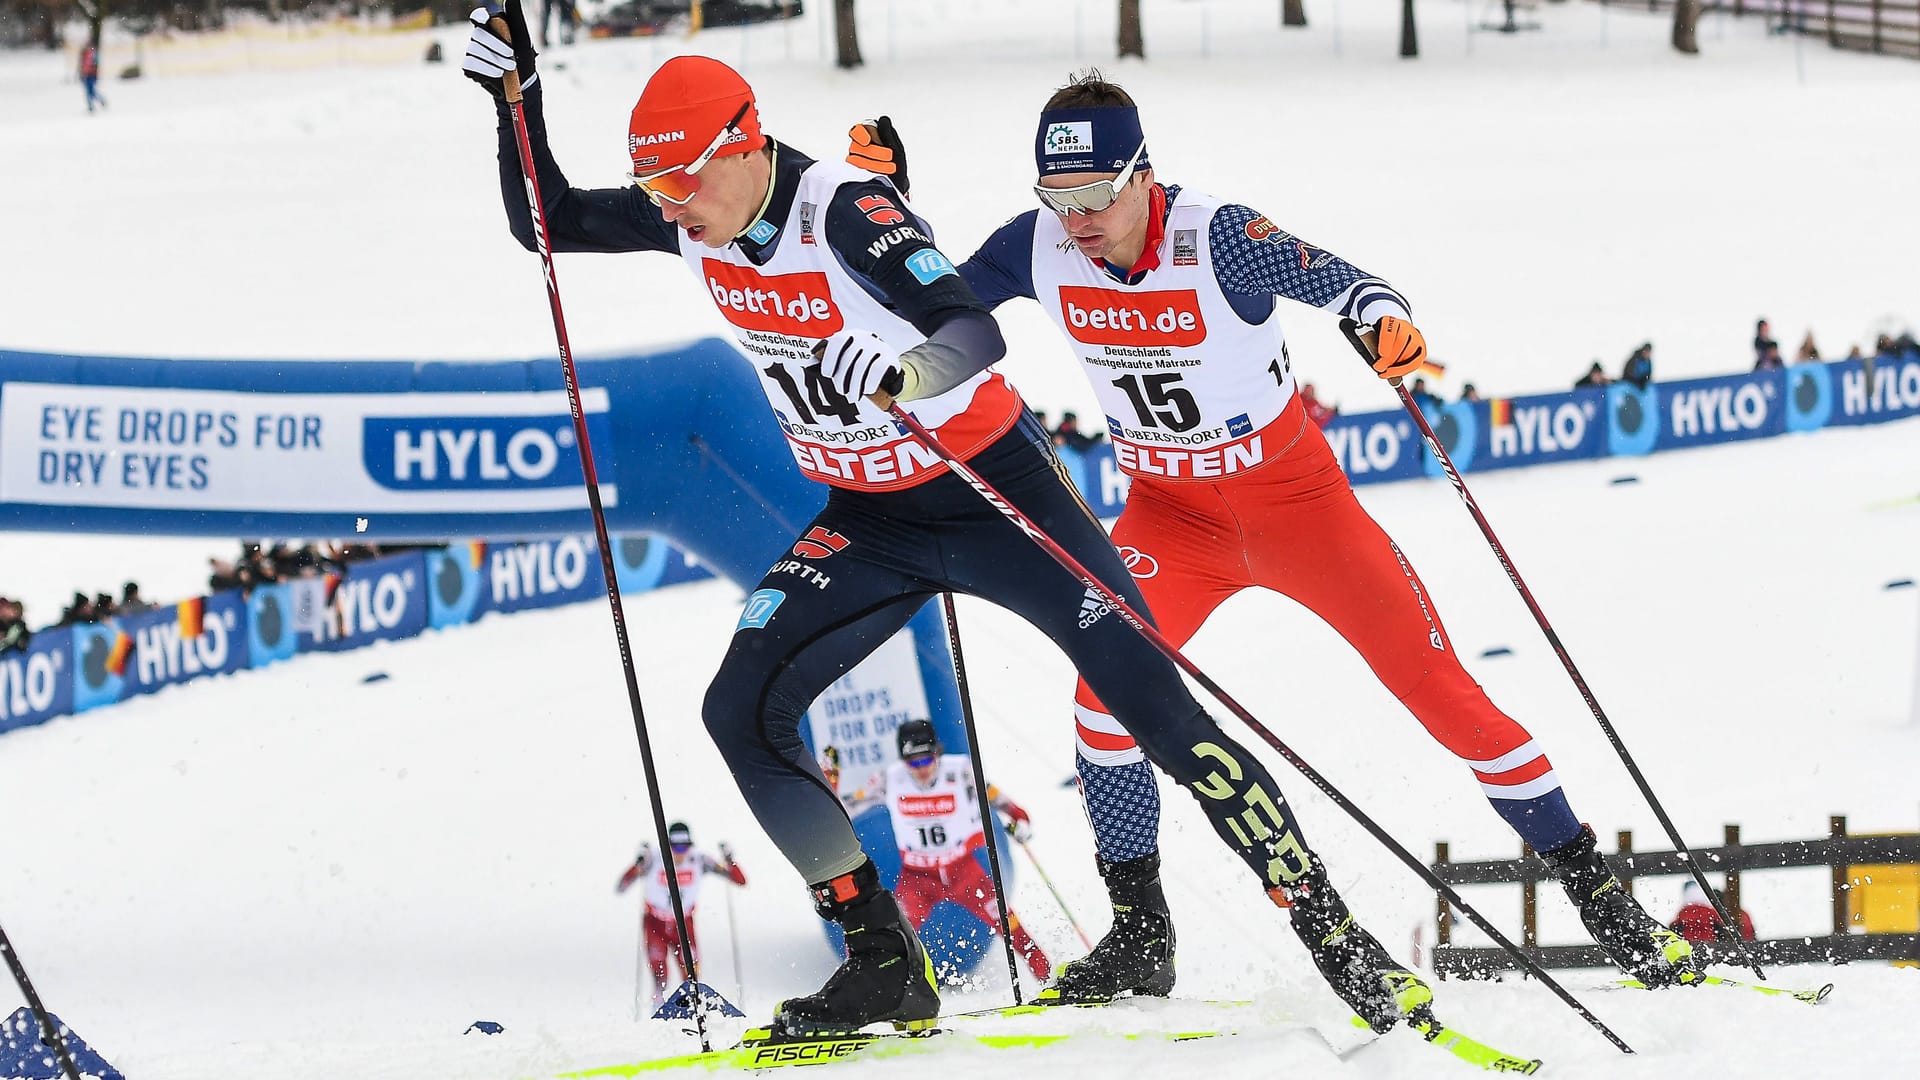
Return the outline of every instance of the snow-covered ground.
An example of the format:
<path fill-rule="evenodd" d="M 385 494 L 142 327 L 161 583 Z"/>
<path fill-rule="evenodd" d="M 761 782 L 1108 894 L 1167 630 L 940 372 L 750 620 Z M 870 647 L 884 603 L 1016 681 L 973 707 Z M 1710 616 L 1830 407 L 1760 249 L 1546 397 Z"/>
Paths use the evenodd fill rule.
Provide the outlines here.
<path fill-rule="evenodd" d="M 688 1049 L 672 1028 L 631 1020 L 636 909 L 610 887 L 648 825 L 626 706 L 603 609 L 586 604 L 179 688 L 0 739 L 0 814 L 8 840 L 0 913 L 47 1000 L 136 1080 L 527 1078 Z M 1402 286 L 1451 375 L 1500 393 L 1553 388 L 1651 338 L 1661 377 L 1739 370 L 1759 314 L 1791 345 L 1811 325 L 1830 356 L 1917 305 L 1911 147 L 1890 122 L 1920 105 L 1920 67 L 1764 37 L 1758 21 L 1707 20 L 1698 59 L 1667 51 L 1662 20 L 1553 5 L 1536 35 L 1465 34 L 1484 4 L 1424 2 L 1419 62 L 1396 58 L 1397 5 L 1310 3 L 1313 29 L 1283 34 L 1268 0 L 1147 0 L 1148 63 L 1113 68 L 1142 99 L 1162 177 L 1241 199 Z M 90 118 L 56 57 L 0 55 L 8 259 L 0 260 L 0 347 L 165 356 L 513 358 L 552 350 L 535 268 L 500 228 L 488 103 L 450 63 L 110 82 L 111 111 Z M 1477 495 L 1686 836 L 1709 842 L 1732 820 L 1753 840 L 1820 835 L 1836 811 L 1861 832 L 1920 827 L 1920 729 L 1911 717 L 1917 597 L 1886 582 L 1920 575 L 1920 505 L 1875 507 L 1920 490 L 1920 420 L 1696 451 L 1471 477 Z M 822 64 L 819 19 L 683 39 L 587 42 L 545 57 L 556 149 L 577 183 L 618 183 L 626 110 L 655 62 L 693 46 L 742 66 L 760 90 L 768 128 L 826 157 L 853 118 L 890 111 L 910 140 L 918 204 L 959 254 L 1024 202 L 1032 113 L 1071 67 L 1109 55 L 1112 3 L 887 4 L 861 3 L 869 68 L 849 75 Z M 1442 1010 L 1474 1034 L 1549 1061 L 1553 1076 L 1858 1075 L 1911 1062 L 1920 974 L 1867 966 L 1777 972 L 1783 983 L 1833 979 L 1840 989 L 1819 1009 L 1724 994 L 1590 994 L 1589 1003 L 1643 1053 L 1624 1060 L 1536 986 L 1445 984 Z M 1457 858 L 1507 855 L 1516 847 L 1466 774 L 1420 732 L 1336 637 L 1282 599 L 1252 594 L 1226 605 L 1191 654 L 1418 854 L 1447 838 Z M 750 1013 L 818 983 L 832 963 L 793 875 L 758 834 L 697 721 L 698 702 L 735 621 L 738 590 L 716 582 L 634 598 L 629 610 L 671 812 L 738 848 L 754 885 L 700 914 L 708 977 L 731 993 L 736 925 Z M 1492 695 L 1545 739 L 1580 814 L 1600 829 L 1658 830 L 1447 487 L 1415 483 L 1363 489 L 1363 500 L 1411 552 L 1465 654 L 1504 644 L 1514 656 L 1472 664 Z M 1081 917 L 1100 923 L 1101 895 L 1069 774 L 1071 671 L 1036 633 L 992 608 L 961 602 L 989 770 L 1036 815 L 1036 850 Z M 1338 1025 L 1337 1011 L 1282 922 L 1177 791 L 1169 791 L 1166 848 L 1186 996 L 1258 996 L 1264 1014 Z M 1014 1056 L 945 1055 L 892 1067 L 925 1076 L 1149 1067 L 1225 1076 L 1442 1075 L 1449 1063 L 1396 1037 L 1343 1062 L 1279 1028 L 1229 1043 L 1144 1047 L 1090 1039 Z M 49 619 L 65 594 L 137 577 L 160 599 L 201 584 L 208 541 L 0 535 L 0 587 Z M 559 265 L 576 346 L 607 353 L 719 330 L 672 261 L 573 256 Z M 1403 954 L 1432 897 L 1329 804 L 1295 781 L 1287 786 L 1358 912 Z M 1031 306 L 1006 312 L 1013 374 L 1040 407 L 1093 409 L 1090 395 Z M 1321 317 L 1290 319 L 1296 364 L 1350 409 L 1391 404 Z M 1744 896 L 1764 934 L 1819 933 L 1828 924 L 1823 872 L 1750 875 Z M 1029 872 L 1014 902 L 1047 946 L 1070 956 L 1071 934 Z M 1566 905 L 1546 902 L 1543 939 L 1576 940 Z M 1478 889 L 1489 915 L 1514 927 L 1518 897 Z M 1656 913 L 1674 906 L 1677 881 L 1639 886 Z M 482 1017 L 508 1026 L 491 1040 L 459 1033 Z"/>

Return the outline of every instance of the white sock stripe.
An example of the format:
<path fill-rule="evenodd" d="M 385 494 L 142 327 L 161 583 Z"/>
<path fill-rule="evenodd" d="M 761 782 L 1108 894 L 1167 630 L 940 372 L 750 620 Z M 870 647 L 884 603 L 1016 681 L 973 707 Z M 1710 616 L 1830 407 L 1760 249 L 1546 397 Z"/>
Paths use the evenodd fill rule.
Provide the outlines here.
<path fill-rule="evenodd" d="M 1490 799 L 1516 801 L 1522 801 L 1534 798 L 1559 788 L 1561 784 L 1554 771 L 1550 770 L 1541 776 L 1532 780 L 1512 785 L 1501 785 L 1484 782 L 1480 783 L 1483 791 Z"/>
<path fill-rule="evenodd" d="M 1528 763 L 1543 755 L 1543 751 L 1539 750 L 1534 739 L 1530 739 L 1522 745 L 1492 759 L 1480 760 L 1462 757 L 1464 761 L 1477 771 L 1488 773 L 1498 773 L 1507 771 Z"/>
<path fill-rule="evenodd" d="M 1110 714 L 1087 708 L 1076 703 L 1075 708 L 1075 718 L 1077 723 L 1091 730 L 1118 736 L 1130 736 L 1129 732 Z"/>
<path fill-rule="evenodd" d="M 1145 760 L 1144 752 L 1137 744 L 1123 750 L 1102 750 L 1087 746 L 1084 742 L 1076 738 L 1076 745 L 1080 756 L 1093 765 L 1107 767 L 1129 765 Z"/>

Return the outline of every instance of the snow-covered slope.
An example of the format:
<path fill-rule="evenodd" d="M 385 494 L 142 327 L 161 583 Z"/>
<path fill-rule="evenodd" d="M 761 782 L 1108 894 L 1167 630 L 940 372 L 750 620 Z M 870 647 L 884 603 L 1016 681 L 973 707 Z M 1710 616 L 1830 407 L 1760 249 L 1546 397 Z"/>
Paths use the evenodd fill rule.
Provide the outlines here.
<path fill-rule="evenodd" d="M 588 604 L 202 683 L 0 738 L 1 915 L 50 1004 L 138 1080 L 462 1078 L 508 1080 L 686 1049 L 670 1028 L 631 1021 L 636 907 L 611 886 L 648 824 L 606 612 Z M 1668 53 L 1661 21 L 1556 4 L 1542 34 L 1464 36 L 1481 3 L 1422 3 L 1422 60 L 1396 60 L 1397 5 L 1312 3 L 1313 30 L 1282 34 L 1267 0 L 1147 0 L 1150 64 L 1115 69 L 1143 99 L 1163 177 L 1243 200 L 1403 286 L 1452 371 L 1496 392 L 1551 388 L 1651 337 L 1663 377 L 1741 368 L 1753 316 L 1769 314 L 1783 343 L 1813 325 L 1830 354 L 1912 300 L 1911 152 L 1884 125 L 1920 102 L 1912 65 L 1805 48 L 1762 36 L 1758 22 L 1708 21 L 1698 60 Z M 488 106 L 451 64 L 113 83 L 113 111 L 89 118 L 53 58 L 0 56 L 9 258 L 0 261 L 0 346 L 152 355 L 494 357 L 550 351 L 536 270 L 500 229 Z M 1920 575 L 1920 505 L 1869 508 L 1920 491 L 1920 421 L 1707 450 L 1470 477 L 1487 512 L 1687 837 L 1710 842 L 1733 820 L 1754 840 L 1819 835 L 1835 811 L 1861 831 L 1915 829 L 1920 732 L 1911 718 L 1917 595 L 1884 584 Z M 762 91 L 769 128 L 827 156 L 852 118 L 891 111 L 911 139 L 918 202 L 959 254 L 1024 202 L 1031 114 L 1071 67 L 1107 56 L 1113 4 L 980 1 L 966 5 L 862 3 L 870 68 L 849 76 L 821 64 L 818 21 L 677 39 L 585 43 L 547 58 L 556 150 L 578 183 L 618 183 L 626 109 L 656 61 L 691 45 L 741 65 Z M 1625 1061 L 1534 985 L 1443 985 L 1444 1014 L 1569 1076 L 1854 1075 L 1909 1061 L 1920 976 L 1872 966 L 1777 974 L 1840 983 L 1821 1009 L 1712 994 L 1590 998 L 1643 1054 Z M 1344 644 L 1285 600 L 1252 594 L 1229 603 L 1191 647 L 1204 666 L 1418 854 L 1447 838 L 1460 858 L 1517 850 L 1468 777 L 1372 681 Z M 700 914 L 709 977 L 731 993 L 736 924 L 750 1010 L 816 984 L 832 965 L 794 876 L 758 835 L 699 726 L 697 705 L 735 619 L 736 590 L 712 583 L 636 598 L 630 608 L 670 811 L 739 849 L 754 885 Z M 1580 814 L 1601 830 L 1658 831 L 1448 488 L 1416 482 L 1364 490 L 1363 499 L 1411 552 L 1464 652 L 1508 645 L 1513 657 L 1470 663 L 1494 697 L 1545 740 Z M 1036 814 L 1037 851 L 1082 918 L 1099 925 L 1102 898 L 1069 774 L 1071 672 L 1034 632 L 996 610 L 961 602 L 989 770 Z M 1165 827 L 1170 895 L 1181 922 L 1182 994 L 1259 996 L 1268 1013 L 1338 1023 L 1299 946 L 1176 790 Z M 1283 1032 L 1223 1044 L 1140 1048 L 1089 1040 L 1024 1056 L 916 1059 L 918 1075 L 1154 1068 L 1224 1076 L 1438 1074 L 1431 1051 L 1393 1039 L 1342 1064 Z M 0 535 L 0 588 L 48 618 L 65 594 L 139 578 L 162 600 L 197 586 L 206 542 Z M 567 257 L 559 265 L 576 345 L 586 352 L 639 347 L 718 329 L 669 260 Z M 1290 782 L 1307 827 L 1360 914 L 1403 954 L 1431 896 L 1322 799 Z M 1031 306 L 1006 312 L 1014 374 L 1041 407 L 1091 409 L 1091 398 Z M 1391 404 L 1322 318 L 1292 317 L 1295 362 L 1349 409 Z M 1764 934 L 1822 931 L 1827 923 L 1823 874 L 1753 874 L 1744 895 Z M 1032 873 L 1014 901 L 1046 945 L 1069 956 L 1071 936 Z M 1469 894 L 1512 928 L 1519 901 L 1495 889 Z M 1571 912 L 1547 901 L 1542 934 L 1574 941 Z M 1678 883 L 1641 883 L 1655 912 L 1672 907 Z M 495 1039 L 459 1034 L 480 1017 L 508 1025 Z"/>

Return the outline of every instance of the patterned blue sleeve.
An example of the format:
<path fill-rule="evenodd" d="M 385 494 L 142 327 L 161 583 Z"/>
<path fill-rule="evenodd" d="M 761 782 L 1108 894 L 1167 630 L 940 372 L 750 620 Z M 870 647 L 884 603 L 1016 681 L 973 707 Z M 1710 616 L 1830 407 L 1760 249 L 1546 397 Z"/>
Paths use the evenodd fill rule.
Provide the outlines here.
<path fill-rule="evenodd" d="M 1226 293 L 1254 296 L 1279 296 L 1370 323 L 1384 315 L 1410 319 L 1410 309 L 1405 299 L 1385 281 L 1367 274 L 1324 249 L 1317 248 L 1284 231 L 1247 206 L 1228 203 L 1215 212 L 1209 232 L 1216 279 Z"/>
<path fill-rule="evenodd" d="M 997 307 L 1004 301 L 1017 297 L 1035 298 L 1032 268 L 1033 236 L 1038 213 L 1037 209 L 1018 215 L 1000 226 L 958 269 L 961 276 L 990 310 Z"/>

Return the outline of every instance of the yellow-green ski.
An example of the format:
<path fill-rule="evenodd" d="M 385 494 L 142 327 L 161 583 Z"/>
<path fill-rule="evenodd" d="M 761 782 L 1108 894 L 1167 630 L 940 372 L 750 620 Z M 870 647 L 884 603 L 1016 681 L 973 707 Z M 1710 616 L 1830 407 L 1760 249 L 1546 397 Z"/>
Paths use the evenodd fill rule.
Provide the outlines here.
<path fill-rule="evenodd" d="M 852 1058 L 878 1060 L 928 1051 L 956 1043 L 999 1049 L 1044 1047 L 1076 1037 L 1070 1034 L 969 1035 L 935 1028 L 919 1033 L 861 1033 L 766 1042 L 764 1028 L 748 1032 L 739 1046 L 729 1049 L 678 1056 L 562 1074 L 557 1080 L 601 1080 L 605 1078 L 631 1077 L 683 1069 L 732 1069 L 759 1070 L 795 1066 L 822 1065 Z M 1096 1038 L 1121 1038 L 1131 1041 L 1187 1041 L 1221 1036 L 1222 1032 L 1200 1031 L 1121 1035 L 1092 1035 Z"/>

